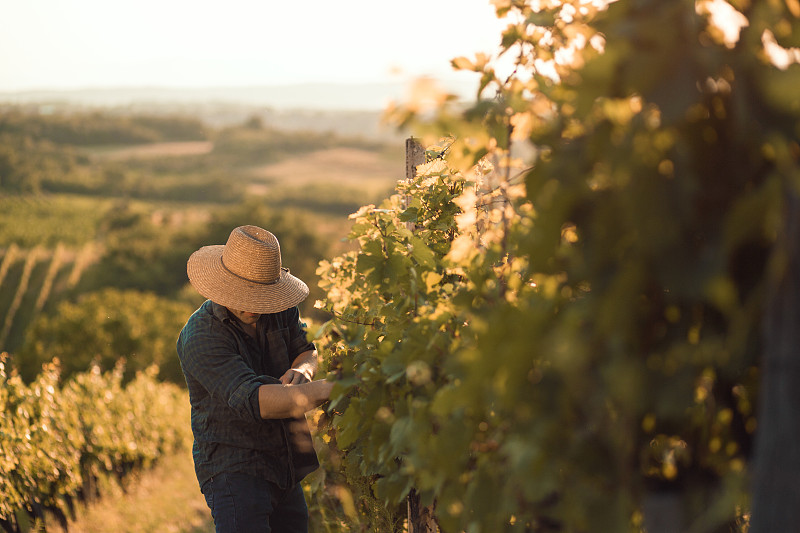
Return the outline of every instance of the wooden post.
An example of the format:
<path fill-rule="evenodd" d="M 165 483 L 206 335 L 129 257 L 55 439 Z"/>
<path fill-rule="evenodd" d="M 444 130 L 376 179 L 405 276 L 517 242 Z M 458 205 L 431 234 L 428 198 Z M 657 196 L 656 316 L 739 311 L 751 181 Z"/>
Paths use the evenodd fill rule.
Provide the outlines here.
<path fill-rule="evenodd" d="M 425 151 L 422 145 L 412 137 L 406 138 L 405 157 L 405 162 L 406 166 L 405 177 L 408 181 L 417 175 L 417 166 L 421 164 L 425 163 Z M 416 228 L 416 222 L 410 221 L 405 224 L 407 229 L 413 232 Z M 410 196 L 406 196 L 405 203 L 407 208 L 411 200 Z"/>
<path fill-rule="evenodd" d="M 425 151 L 422 145 L 417 140 L 410 136 L 406 141 L 405 156 L 406 154 L 406 171 L 405 176 L 407 180 L 416 176 L 416 167 L 425 162 Z"/>
<path fill-rule="evenodd" d="M 408 533 L 438 533 L 439 529 L 434 517 L 434 506 L 422 506 L 420 502 L 420 496 L 413 488 L 408 496 Z"/>
<path fill-rule="evenodd" d="M 434 506 L 422 506 L 420 502 L 420 498 L 415 489 L 412 489 L 407 498 L 408 514 L 408 533 L 438 533 L 439 530 L 435 520 L 434 511 Z M 405 151 L 406 161 L 406 179 L 410 179 L 416 176 L 418 165 L 425 163 L 425 149 L 415 138 L 411 137 L 406 140 L 406 147 Z M 408 222 L 407 225 L 409 229 L 413 231 L 415 227 L 415 222 Z M 410 198 L 407 198 L 405 203 L 409 204 Z"/>

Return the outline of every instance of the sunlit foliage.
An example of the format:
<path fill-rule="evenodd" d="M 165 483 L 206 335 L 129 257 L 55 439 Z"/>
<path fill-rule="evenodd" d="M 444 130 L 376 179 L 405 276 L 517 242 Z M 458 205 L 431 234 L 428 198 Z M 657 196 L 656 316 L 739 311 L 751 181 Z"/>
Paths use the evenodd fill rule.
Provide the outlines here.
<path fill-rule="evenodd" d="M 784 198 L 799 188 L 800 66 L 791 63 L 800 35 L 796 2 L 620 1 L 616 2 L 496 0 L 497 12 L 509 20 L 498 54 L 454 59 L 454 67 L 475 71 L 482 79 L 476 102 L 465 111 L 443 96 L 436 116 L 416 104 L 393 110 L 393 117 L 423 134 L 428 146 L 447 134 L 446 155 L 419 168 L 420 177 L 399 186 L 396 196 L 355 213 L 352 236 L 361 250 L 325 263 L 320 267 L 328 297 L 323 305 L 337 316 L 324 330 L 332 351 L 330 366 L 340 379 L 331 408 L 335 431 L 327 438 L 349 472 L 357 471 L 391 507 L 415 489 L 431 504 L 444 531 L 638 531 L 654 523 L 688 531 L 746 530 L 748 507 L 747 476 L 753 441 L 766 290 L 786 266 L 774 245 L 784 224 Z M 773 34 L 790 61 L 780 62 L 769 50 Z M 650 504 L 667 501 L 666 513 Z"/>
<path fill-rule="evenodd" d="M 188 400 L 184 391 L 174 385 L 156 382 L 154 368 L 141 372 L 125 386 L 122 382 L 122 365 L 117 365 L 112 371 L 102 372 L 96 366 L 65 383 L 60 382 L 58 362 L 46 365 L 33 382 L 25 384 L 15 372 L 6 370 L 6 353 L 0 356 L 0 444 L 0 523 L 10 531 L 19 531 L 21 516 L 28 515 L 37 527 L 44 527 L 45 511 L 65 524 L 75 505 L 93 500 L 105 480 L 122 480 L 137 468 L 148 466 L 164 454 L 180 448 L 186 449 L 191 438 L 188 421 Z"/>

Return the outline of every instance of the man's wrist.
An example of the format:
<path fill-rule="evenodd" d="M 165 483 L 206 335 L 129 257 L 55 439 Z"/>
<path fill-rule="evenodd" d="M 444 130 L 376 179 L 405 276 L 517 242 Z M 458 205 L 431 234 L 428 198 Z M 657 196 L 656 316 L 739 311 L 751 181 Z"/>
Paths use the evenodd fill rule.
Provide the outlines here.
<path fill-rule="evenodd" d="M 313 380 L 315 373 L 315 368 L 307 363 L 303 363 L 291 369 L 295 371 L 301 373 L 304 377 L 310 381 Z"/>

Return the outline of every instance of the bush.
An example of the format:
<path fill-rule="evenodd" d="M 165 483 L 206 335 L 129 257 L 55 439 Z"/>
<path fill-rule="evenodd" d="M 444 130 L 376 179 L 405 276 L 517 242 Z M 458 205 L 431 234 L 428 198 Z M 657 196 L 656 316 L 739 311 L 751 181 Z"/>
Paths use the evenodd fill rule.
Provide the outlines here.
<path fill-rule="evenodd" d="M 83 295 L 75 302 L 62 301 L 53 313 L 43 314 L 35 320 L 27 334 L 25 343 L 14 361 L 24 379 L 31 380 L 37 375 L 42 365 L 56 358 L 60 359 L 65 376 L 86 371 L 93 363 L 106 372 L 113 369 L 120 360 L 126 360 L 125 382 L 129 380 L 138 372 L 156 364 L 160 368 L 159 378 L 183 385 L 184 380 L 175 352 L 175 343 L 178 333 L 194 309 L 191 305 L 162 298 L 152 293 L 109 288 Z"/>

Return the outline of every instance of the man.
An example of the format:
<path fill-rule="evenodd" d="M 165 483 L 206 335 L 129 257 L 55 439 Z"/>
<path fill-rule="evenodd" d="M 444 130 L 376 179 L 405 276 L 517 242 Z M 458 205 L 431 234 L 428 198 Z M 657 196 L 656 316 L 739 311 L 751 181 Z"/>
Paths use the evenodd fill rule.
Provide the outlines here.
<path fill-rule="evenodd" d="M 267 230 L 253 226 L 242 226 L 234 229 L 225 245 L 206 246 L 193 253 L 187 263 L 188 278 L 197 291 L 208 299 L 189 319 L 179 335 L 177 350 L 188 387 L 191 405 L 191 422 L 194 438 L 193 455 L 198 482 L 211 510 L 218 533 L 262 533 L 308 532 L 308 514 L 300 480 L 319 466 L 304 414 L 328 400 L 333 383 L 322 380 L 312 381 L 317 368 L 317 352 L 313 343 L 308 341 L 296 306 L 308 296 L 308 287 L 281 265 L 280 247 L 277 238 Z"/>

